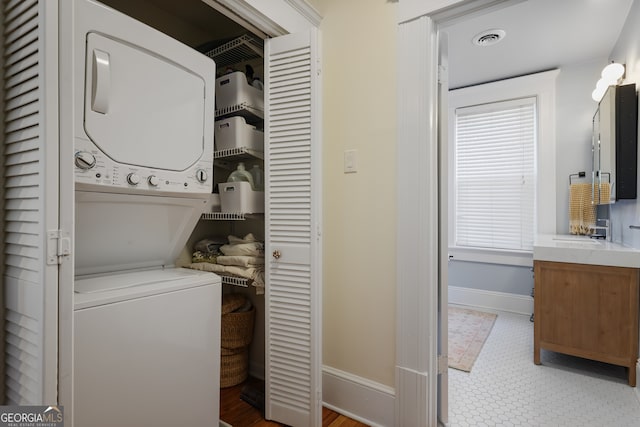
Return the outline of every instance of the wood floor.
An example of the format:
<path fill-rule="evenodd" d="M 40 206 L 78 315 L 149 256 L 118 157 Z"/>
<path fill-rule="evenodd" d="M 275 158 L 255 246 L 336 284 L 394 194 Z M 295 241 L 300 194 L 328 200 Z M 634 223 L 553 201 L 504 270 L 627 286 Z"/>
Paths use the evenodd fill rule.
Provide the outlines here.
<path fill-rule="evenodd" d="M 263 390 L 263 383 L 258 380 L 250 379 L 245 383 L 232 387 L 221 389 L 220 415 L 220 419 L 234 427 L 246 427 L 250 426 L 263 427 L 269 427 L 273 426 L 280 427 L 284 425 L 278 423 L 264 420 L 261 410 L 254 407 L 240 398 L 244 386 L 247 385 L 250 390 Z M 323 416 L 322 427 L 367 427 L 367 425 L 351 419 L 326 408 L 323 408 Z"/>

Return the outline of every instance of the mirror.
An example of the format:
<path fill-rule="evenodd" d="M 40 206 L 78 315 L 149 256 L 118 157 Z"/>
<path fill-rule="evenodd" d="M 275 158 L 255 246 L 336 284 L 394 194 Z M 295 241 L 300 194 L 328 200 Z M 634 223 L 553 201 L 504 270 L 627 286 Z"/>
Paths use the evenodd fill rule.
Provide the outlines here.
<path fill-rule="evenodd" d="M 610 86 L 599 103 L 598 108 L 593 119 L 592 152 L 592 181 L 594 185 L 593 200 L 594 204 L 605 204 L 624 199 L 635 199 L 637 194 L 637 96 L 634 83 L 620 86 Z"/>

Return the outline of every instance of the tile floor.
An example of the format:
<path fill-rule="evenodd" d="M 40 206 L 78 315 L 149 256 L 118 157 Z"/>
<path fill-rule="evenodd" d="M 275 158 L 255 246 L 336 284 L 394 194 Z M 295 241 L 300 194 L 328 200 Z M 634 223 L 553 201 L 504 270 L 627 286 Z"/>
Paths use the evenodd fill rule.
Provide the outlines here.
<path fill-rule="evenodd" d="M 449 369 L 449 425 L 453 427 L 476 426 L 585 427 L 622 426 L 640 427 L 640 402 L 634 389 L 626 384 L 626 374 L 624 368 L 545 351 L 542 352 L 542 366 L 533 365 L 533 325 L 528 316 L 499 312 L 496 323 L 470 373 Z"/>

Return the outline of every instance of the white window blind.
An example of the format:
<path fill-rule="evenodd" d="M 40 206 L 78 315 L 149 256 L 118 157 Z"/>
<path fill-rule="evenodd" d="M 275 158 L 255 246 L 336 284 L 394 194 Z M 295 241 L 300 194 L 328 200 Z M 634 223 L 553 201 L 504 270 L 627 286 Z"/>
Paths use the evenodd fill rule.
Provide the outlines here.
<path fill-rule="evenodd" d="M 456 109 L 455 134 L 455 246 L 462 247 L 526 251 L 532 251 L 535 222 L 535 174 L 536 118 L 536 97 L 531 97 Z"/>

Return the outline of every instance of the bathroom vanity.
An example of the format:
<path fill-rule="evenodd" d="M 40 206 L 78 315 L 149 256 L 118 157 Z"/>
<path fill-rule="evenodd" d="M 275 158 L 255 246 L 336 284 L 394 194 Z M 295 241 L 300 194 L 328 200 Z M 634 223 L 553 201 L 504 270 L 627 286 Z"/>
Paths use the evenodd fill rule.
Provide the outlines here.
<path fill-rule="evenodd" d="M 638 321 L 640 269 L 640 251 L 607 241 L 595 240 L 580 236 L 545 236 L 538 236 L 534 245 L 534 281 L 535 287 L 534 310 L 534 364 L 541 364 L 540 350 L 544 349 L 621 366 L 628 368 L 628 384 L 634 388 L 636 384 L 636 361 L 638 357 Z"/>

